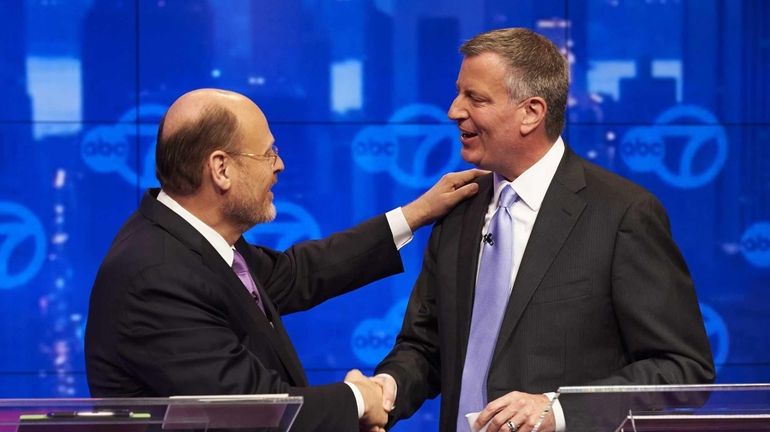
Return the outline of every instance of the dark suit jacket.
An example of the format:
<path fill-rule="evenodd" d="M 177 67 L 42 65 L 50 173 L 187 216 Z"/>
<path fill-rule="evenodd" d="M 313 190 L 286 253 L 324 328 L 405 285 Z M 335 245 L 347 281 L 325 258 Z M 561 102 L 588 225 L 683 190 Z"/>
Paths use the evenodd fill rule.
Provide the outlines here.
<path fill-rule="evenodd" d="M 714 381 L 713 361 L 694 289 L 686 265 L 671 237 L 667 217 L 660 203 L 647 191 L 578 157 L 567 148 L 546 194 L 521 262 L 501 327 L 487 382 L 488 401 L 515 390 L 531 393 L 551 392 L 564 385 L 595 385 L 704 383 Z M 493 189 L 491 174 L 480 179 L 480 193 L 457 207 L 434 226 L 421 271 L 409 301 L 404 323 L 393 349 L 376 370 L 391 374 L 399 385 L 393 420 L 410 416 L 427 399 L 442 394 L 440 426 L 442 431 L 455 431 L 460 383 L 469 333 L 482 226 Z M 562 404 L 569 430 L 570 408 Z"/>
<path fill-rule="evenodd" d="M 120 230 L 100 268 L 92 290 L 85 342 L 87 375 L 92 395 L 96 397 L 157 397 L 174 395 L 283 393 L 304 396 L 304 403 L 293 430 L 308 431 L 358 431 L 355 397 L 344 383 L 309 387 L 302 366 L 279 316 L 305 309 L 385 276 L 402 271 L 402 264 L 385 217 L 377 217 L 350 230 L 319 241 L 304 242 L 282 252 L 251 246 L 241 238 L 235 245 L 248 262 L 273 328 L 237 276 L 205 238 L 184 220 L 157 200 L 155 190 L 145 195 L 140 207 Z"/>

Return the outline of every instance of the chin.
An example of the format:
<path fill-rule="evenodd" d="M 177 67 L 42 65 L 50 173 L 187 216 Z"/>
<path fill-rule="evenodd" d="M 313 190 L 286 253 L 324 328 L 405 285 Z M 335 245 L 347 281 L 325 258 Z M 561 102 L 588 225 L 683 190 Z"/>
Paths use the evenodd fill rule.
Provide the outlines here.
<path fill-rule="evenodd" d="M 468 163 L 476 166 L 481 168 L 482 156 L 476 152 L 467 148 L 463 147 L 461 150 L 461 156 L 464 161 Z"/>
<path fill-rule="evenodd" d="M 275 205 L 271 203 L 263 209 L 259 213 L 255 215 L 256 223 L 265 223 L 272 222 L 276 217 L 277 213 Z"/>

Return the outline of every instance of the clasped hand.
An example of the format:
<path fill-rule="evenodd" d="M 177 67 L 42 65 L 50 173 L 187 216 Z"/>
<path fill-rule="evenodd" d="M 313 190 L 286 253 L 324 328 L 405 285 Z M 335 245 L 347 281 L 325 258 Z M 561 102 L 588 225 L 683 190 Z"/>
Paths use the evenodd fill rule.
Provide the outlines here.
<path fill-rule="evenodd" d="M 359 428 L 361 432 L 385 432 L 384 427 L 388 420 L 388 413 L 393 407 L 394 390 L 390 390 L 390 383 L 380 376 L 371 378 L 364 376 L 359 370 L 353 369 L 346 374 L 345 381 L 354 384 L 361 393 L 365 405 L 363 417 L 360 419 Z M 395 383 L 393 383 L 393 389 L 395 388 Z"/>

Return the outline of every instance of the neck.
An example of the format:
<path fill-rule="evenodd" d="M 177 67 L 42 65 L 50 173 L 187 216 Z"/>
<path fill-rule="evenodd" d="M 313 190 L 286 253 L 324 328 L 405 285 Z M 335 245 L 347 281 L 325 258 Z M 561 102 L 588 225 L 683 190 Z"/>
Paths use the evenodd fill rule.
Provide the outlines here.
<path fill-rule="evenodd" d="M 546 139 L 542 139 L 535 142 L 524 143 L 518 151 L 512 153 L 510 162 L 502 169 L 495 171 L 509 181 L 513 181 L 544 157 L 546 153 L 550 150 L 554 143 Z"/>
<path fill-rule="evenodd" d="M 214 199 L 210 199 L 199 193 L 195 193 L 191 195 L 183 196 L 169 194 L 177 203 L 218 233 L 232 246 L 241 236 L 245 230 L 233 225 L 219 211 L 221 204 Z"/>

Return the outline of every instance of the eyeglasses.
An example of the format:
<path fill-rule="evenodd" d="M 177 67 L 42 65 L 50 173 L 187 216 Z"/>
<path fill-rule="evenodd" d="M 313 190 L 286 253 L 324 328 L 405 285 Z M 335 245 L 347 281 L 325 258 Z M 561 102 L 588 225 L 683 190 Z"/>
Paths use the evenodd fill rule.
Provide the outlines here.
<path fill-rule="evenodd" d="M 275 167 L 276 162 L 279 156 L 277 146 L 272 145 L 270 150 L 264 155 L 259 155 L 251 153 L 239 152 L 227 152 L 228 154 L 236 156 L 243 156 L 251 158 L 255 160 L 266 160 L 270 162 L 271 167 Z"/>

